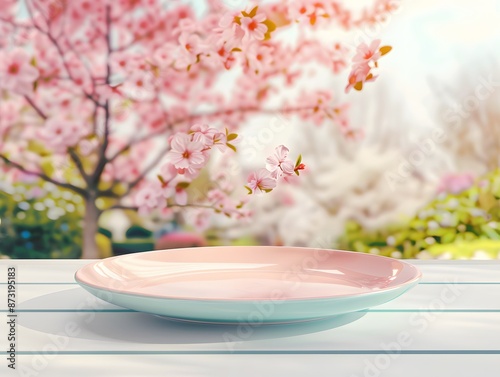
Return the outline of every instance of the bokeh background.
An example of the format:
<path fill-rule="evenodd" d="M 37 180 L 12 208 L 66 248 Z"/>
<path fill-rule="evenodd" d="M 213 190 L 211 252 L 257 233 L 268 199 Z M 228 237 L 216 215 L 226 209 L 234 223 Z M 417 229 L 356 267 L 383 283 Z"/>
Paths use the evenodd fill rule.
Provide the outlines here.
<path fill-rule="evenodd" d="M 259 196 L 251 202 L 252 218 L 244 223 L 213 216 L 207 229 L 201 232 L 184 225 L 180 219 L 166 221 L 156 216 L 140 216 L 135 212 L 123 210 L 110 211 L 101 217 L 97 242 L 104 256 L 156 249 L 201 245 L 288 245 L 346 249 L 400 258 L 477 259 L 500 259 L 500 49 L 500 0 L 435 1 L 403 2 L 385 25 L 363 32 L 393 46 L 377 81 L 360 92 L 343 94 L 344 81 L 318 79 L 350 104 L 351 123 L 363 133 L 363 137 L 347 139 L 337 127 L 319 126 L 301 120 L 257 115 L 243 126 L 240 163 L 244 171 L 257 167 L 276 145 L 283 143 L 302 154 L 308 170 L 297 184 L 281 186 L 271 194 Z M 0 254 L 9 258 L 78 258 L 81 252 L 82 236 L 83 201 L 78 195 L 35 179 L 31 182 L 16 183 L 0 178 Z M 357 35 L 342 35 L 347 43 L 354 44 Z M 203 13 L 203 4 L 198 2 L 199 11 Z M 326 29 L 323 38 L 332 37 Z M 236 7 L 243 2 L 232 1 Z"/>

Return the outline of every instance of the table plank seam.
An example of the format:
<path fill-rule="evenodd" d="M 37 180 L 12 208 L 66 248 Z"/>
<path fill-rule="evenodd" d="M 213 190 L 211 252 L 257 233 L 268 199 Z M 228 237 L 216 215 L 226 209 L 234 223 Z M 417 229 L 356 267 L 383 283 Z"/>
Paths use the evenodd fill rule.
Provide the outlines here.
<path fill-rule="evenodd" d="M 451 313 L 500 313 L 500 309 L 430 309 L 421 308 L 417 309 L 371 309 L 361 310 L 357 312 L 370 313 L 388 313 L 393 312 L 398 313 L 409 312 L 407 313 L 420 312 L 428 312 Z M 17 309 L 16 312 L 21 313 L 52 313 L 61 312 L 74 313 L 72 312 L 81 313 L 89 312 L 102 313 L 111 313 L 115 312 L 134 313 L 140 313 L 142 312 L 128 309 Z M 7 310 L 0 310 L 0 312 L 5 313 L 10 312 Z"/>
<path fill-rule="evenodd" d="M 500 281 L 498 282 L 462 282 L 447 281 L 443 282 L 419 282 L 418 285 L 445 285 L 449 284 L 470 285 L 500 285 Z M 16 285 L 79 285 L 78 283 L 74 282 L 17 282 Z M 0 282 L 0 285 L 7 285 L 7 282 Z"/>
<path fill-rule="evenodd" d="M 495 355 L 500 354 L 500 350 L 381 350 L 372 349 L 368 350 L 175 350 L 165 351 L 159 350 L 155 351 L 141 350 L 134 351 L 120 350 L 109 350 L 95 351 L 91 350 L 85 351 L 60 351 L 56 354 L 60 356 L 69 355 L 232 355 L 277 355 L 282 354 L 286 355 L 290 354 L 307 355 L 313 354 L 316 355 L 333 355 L 337 354 L 344 355 L 370 355 L 387 354 L 410 355 Z M 43 351 L 17 351 L 17 354 L 21 356 L 38 355 L 44 353 Z M 5 350 L 1 353 L 7 353 Z"/>

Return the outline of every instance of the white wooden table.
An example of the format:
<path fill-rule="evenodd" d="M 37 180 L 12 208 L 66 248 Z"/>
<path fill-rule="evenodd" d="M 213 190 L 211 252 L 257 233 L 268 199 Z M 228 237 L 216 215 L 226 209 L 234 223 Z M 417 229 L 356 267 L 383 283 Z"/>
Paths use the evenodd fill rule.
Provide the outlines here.
<path fill-rule="evenodd" d="M 70 260 L 1 260 L 0 265 L 0 349 L 5 355 L 8 348 L 7 267 L 16 267 L 16 370 L 9 369 L 4 356 L 0 365 L 0 376 L 141 376 L 150 375 L 173 376 L 329 376 L 368 377 L 391 376 L 400 377 L 427 376 L 500 376 L 500 261 L 412 261 L 422 270 L 424 277 L 419 285 L 394 301 L 367 311 L 332 319 L 297 325 L 250 327 L 200 325 L 171 322 L 161 318 L 120 308 L 94 298 L 75 283 L 73 277 L 75 271 L 90 261 Z"/>

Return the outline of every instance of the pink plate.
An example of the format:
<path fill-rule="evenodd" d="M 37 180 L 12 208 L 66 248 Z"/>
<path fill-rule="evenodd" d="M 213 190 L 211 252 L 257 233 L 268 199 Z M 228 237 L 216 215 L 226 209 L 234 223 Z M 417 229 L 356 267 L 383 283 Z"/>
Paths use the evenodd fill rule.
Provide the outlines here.
<path fill-rule="evenodd" d="M 417 283 L 421 275 L 415 266 L 398 260 L 367 254 L 332 250 L 284 247 L 243 247 L 208 247 L 168 250 L 131 254 L 98 261 L 81 268 L 75 275 L 77 282 L 90 292 L 111 303 L 128 308 L 178 319 L 205 322 L 240 322 L 248 316 L 258 318 L 261 323 L 291 322 L 316 319 L 360 310 L 392 300 Z"/>

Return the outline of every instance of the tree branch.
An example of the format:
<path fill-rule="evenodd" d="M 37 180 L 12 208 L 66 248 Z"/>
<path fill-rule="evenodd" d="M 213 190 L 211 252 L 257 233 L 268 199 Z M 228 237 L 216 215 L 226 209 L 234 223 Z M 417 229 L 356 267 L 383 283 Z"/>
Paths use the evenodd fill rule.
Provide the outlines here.
<path fill-rule="evenodd" d="M 117 204 L 103 210 L 103 212 L 116 209 L 128 210 L 137 211 L 138 209 L 138 207 L 133 206 L 129 206 L 125 205 Z"/>
<path fill-rule="evenodd" d="M 122 196 L 126 196 L 130 193 L 133 188 L 139 184 L 154 167 L 156 167 L 161 160 L 168 151 L 170 147 L 167 145 L 166 147 L 162 148 L 155 158 L 151 162 L 142 172 L 136 179 L 129 183 L 126 192 Z M 100 191 L 98 193 L 99 196 L 106 197 L 117 198 L 121 196 L 115 194 L 111 188 L 106 190 Z"/>
<path fill-rule="evenodd" d="M 216 209 L 213 206 L 201 204 L 192 203 L 188 203 L 184 205 L 175 204 L 169 205 L 168 204 L 167 208 L 202 208 L 214 210 Z M 103 210 L 103 212 L 106 211 L 115 209 L 130 210 L 137 211 L 138 207 L 137 206 L 133 206 L 118 204 L 117 204 Z"/>
<path fill-rule="evenodd" d="M 166 147 L 162 148 L 155 158 L 153 160 L 143 171 L 136 179 L 129 184 L 127 192 L 125 195 L 129 194 L 132 189 L 143 179 L 144 179 L 147 174 L 158 164 L 168 151 L 170 148 L 168 144 Z"/>
<path fill-rule="evenodd" d="M 68 183 L 60 182 L 51 178 L 45 174 L 41 172 L 31 171 L 27 169 L 20 164 L 11 160 L 7 157 L 1 154 L 0 155 L 0 159 L 4 161 L 7 164 L 27 174 L 34 175 L 46 181 L 63 188 L 71 190 L 85 197 L 87 194 L 86 190 L 82 188 Z"/>
<path fill-rule="evenodd" d="M 26 95 L 24 97 L 29 104 L 37 113 L 41 118 L 45 120 L 48 118 L 42 110 L 35 104 L 31 98 Z"/>
<path fill-rule="evenodd" d="M 68 151 L 69 154 L 71 159 L 75 164 L 80 174 L 88 186 L 89 182 L 89 176 L 85 171 L 83 164 L 80 158 L 76 152 L 73 148 L 69 148 Z"/>
<path fill-rule="evenodd" d="M 63 65 L 70 79 L 75 83 L 75 80 L 69 67 L 66 61 L 64 52 L 56 39 L 51 33 L 50 30 L 50 25 L 49 21 L 45 18 L 45 19 L 48 24 L 48 28 L 49 30 L 45 31 L 35 22 L 35 18 L 32 10 L 29 5 L 30 1 L 26 1 L 26 7 L 30 16 L 33 21 L 33 27 L 41 33 L 47 36 L 53 45 L 56 49 L 61 59 Z M 91 94 L 82 89 L 82 91 L 87 98 L 93 102 L 98 106 L 102 106 Z M 86 63 L 82 62 L 83 66 Z M 35 8 L 37 6 L 34 4 Z"/>
<path fill-rule="evenodd" d="M 90 180 L 91 184 L 97 185 L 106 165 L 109 161 L 106 157 L 106 152 L 109 144 L 110 124 L 110 106 L 109 99 L 107 99 L 104 105 L 105 118 L 104 121 L 104 130 L 103 141 L 100 149 L 98 162 L 93 174 L 91 175 Z M 108 86 L 110 82 L 111 72 L 110 62 L 111 48 L 111 14 L 110 7 L 108 4 L 106 7 L 106 36 L 105 36 L 107 48 L 106 73 L 105 81 Z"/>

